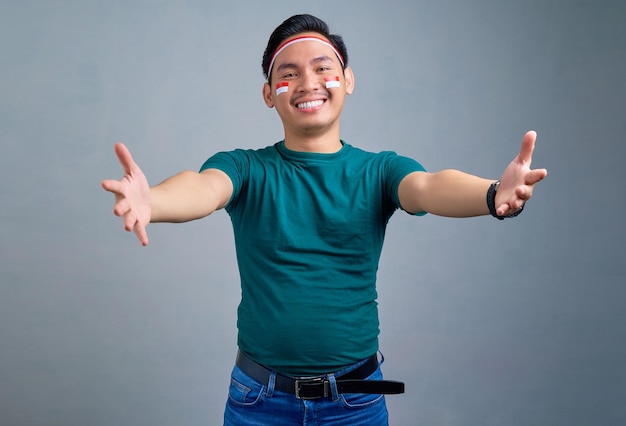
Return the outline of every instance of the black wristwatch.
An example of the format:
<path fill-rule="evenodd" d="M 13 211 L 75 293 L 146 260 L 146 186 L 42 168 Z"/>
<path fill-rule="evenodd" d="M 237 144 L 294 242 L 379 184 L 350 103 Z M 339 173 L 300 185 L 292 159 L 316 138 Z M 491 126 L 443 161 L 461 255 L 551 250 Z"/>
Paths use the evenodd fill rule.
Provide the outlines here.
<path fill-rule="evenodd" d="M 494 217 L 500 220 L 507 218 L 515 217 L 519 215 L 523 210 L 525 204 L 523 204 L 521 208 L 511 214 L 503 216 L 498 215 L 496 211 L 495 200 L 496 195 L 498 188 L 499 190 L 500 182 L 499 180 L 491 184 L 487 192 L 487 204 L 490 214 Z"/>

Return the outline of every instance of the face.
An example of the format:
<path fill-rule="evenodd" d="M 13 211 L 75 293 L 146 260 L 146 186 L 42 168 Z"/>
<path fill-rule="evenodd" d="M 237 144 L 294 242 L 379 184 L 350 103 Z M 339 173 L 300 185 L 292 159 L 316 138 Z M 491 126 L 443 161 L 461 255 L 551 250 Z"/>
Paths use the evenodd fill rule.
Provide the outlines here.
<path fill-rule="evenodd" d="M 297 136 L 317 135 L 330 130 L 338 130 L 340 114 L 345 100 L 345 96 L 352 93 L 354 82 L 352 71 L 347 67 L 344 71 L 339 60 L 331 47 L 317 41 L 310 40 L 291 44 L 276 56 L 270 77 L 270 82 L 265 84 L 263 90 L 264 99 L 268 107 L 275 107 L 283 123 L 286 135 Z M 303 33 L 293 37 L 309 36 L 321 37 L 316 33 Z M 277 92 L 276 87 L 279 83 L 288 90 Z M 327 79 L 334 81 L 339 78 L 338 83 L 331 84 L 327 87 Z"/>

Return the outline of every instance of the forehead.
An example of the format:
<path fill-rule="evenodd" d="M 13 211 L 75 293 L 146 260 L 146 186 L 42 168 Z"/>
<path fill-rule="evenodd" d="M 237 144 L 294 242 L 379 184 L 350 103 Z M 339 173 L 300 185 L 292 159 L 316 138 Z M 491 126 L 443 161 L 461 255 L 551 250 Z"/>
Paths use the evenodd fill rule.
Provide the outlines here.
<path fill-rule="evenodd" d="M 283 41 L 274 54 L 273 60 L 276 65 L 286 60 L 290 60 L 294 57 L 302 55 L 307 56 L 327 56 L 332 59 L 338 60 L 335 50 L 329 40 L 320 34 L 315 32 L 305 32 L 290 37 Z"/>

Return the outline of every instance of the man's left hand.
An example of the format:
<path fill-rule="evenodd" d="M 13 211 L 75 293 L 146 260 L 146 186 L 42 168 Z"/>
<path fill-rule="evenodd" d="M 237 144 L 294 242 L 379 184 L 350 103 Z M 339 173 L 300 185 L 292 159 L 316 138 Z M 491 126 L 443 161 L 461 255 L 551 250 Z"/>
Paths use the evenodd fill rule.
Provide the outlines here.
<path fill-rule="evenodd" d="M 496 194 L 495 202 L 496 212 L 499 216 L 507 216 L 515 213 L 531 198 L 535 185 L 547 176 L 547 169 L 539 169 L 531 170 L 532 154 L 534 150 L 537 134 L 533 131 L 528 131 L 523 138 L 520 151 L 516 158 L 507 166 L 501 178 L 501 183 Z"/>

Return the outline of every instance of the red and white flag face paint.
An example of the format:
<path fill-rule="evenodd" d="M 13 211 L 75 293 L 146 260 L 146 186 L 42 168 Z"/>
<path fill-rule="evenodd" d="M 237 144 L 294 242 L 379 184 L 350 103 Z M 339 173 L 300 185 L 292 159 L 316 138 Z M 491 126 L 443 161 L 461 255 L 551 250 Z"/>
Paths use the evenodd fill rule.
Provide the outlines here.
<path fill-rule="evenodd" d="M 280 95 L 280 94 L 288 92 L 288 87 L 289 83 L 287 82 L 282 82 L 277 84 L 276 85 L 276 95 Z"/>
<path fill-rule="evenodd" d="M 338 76 L 334 76 L 336 77 L 325 77 L 326 87 L 327 89 L 334 88 L 339 88 L 340 86 L 340 77 Z"/>

